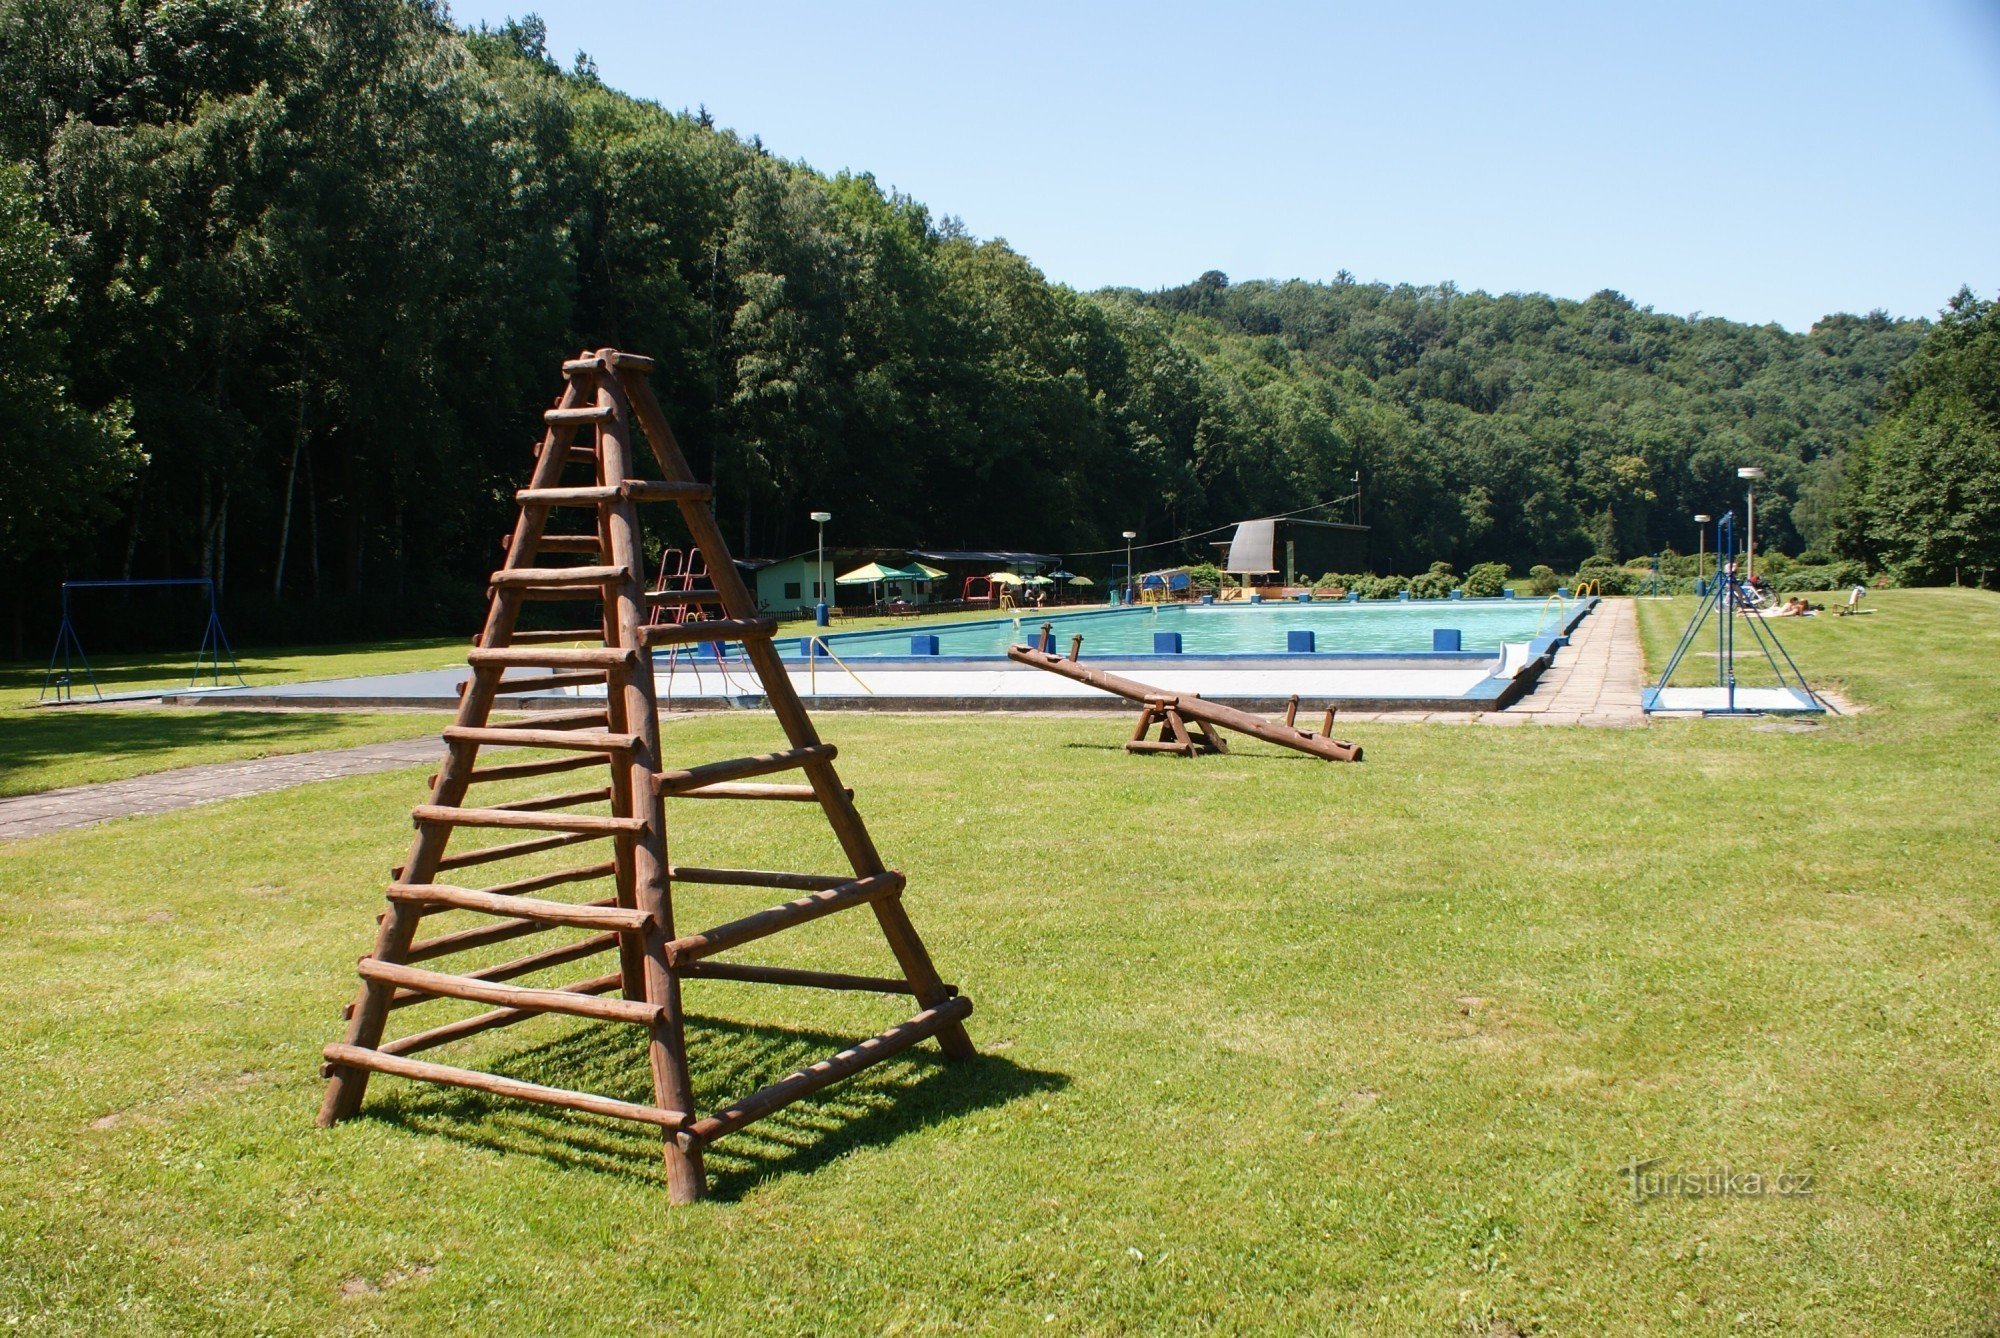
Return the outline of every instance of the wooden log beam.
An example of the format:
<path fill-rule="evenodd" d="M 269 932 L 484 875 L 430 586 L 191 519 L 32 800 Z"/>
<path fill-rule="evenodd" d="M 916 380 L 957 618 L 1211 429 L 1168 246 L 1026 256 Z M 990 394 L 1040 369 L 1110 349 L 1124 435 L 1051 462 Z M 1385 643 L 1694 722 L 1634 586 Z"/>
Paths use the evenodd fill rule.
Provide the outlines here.
<path fill-rule="evenodd" d="M 835 1055 L 792 1074 L 695 1123 L 690 1131 L 704 1143 L 739 1129 L 814 1092 L 911 1047 L 965 1020 L 972 1011 L 971 1001 L 955 995 L 904 1022 Z"/>
<path fill-rule="evenodd" d="M 565 990 L 531 988 L 481 981 L 458 975 L 364 958 L 359 964 L 360 974 L 366 979 L 434 995 L 478 1001 L 537 1012 L 555 1012 L 573 1016 L 650 1026 L 659 1018 L 660 1006 L 639 1000 L 606 999 Z"/>
<path fill-rule="evenodd" d="M 430 1062 L 405 1058 L 382 1049 L 370 1049 L 342 1043 L 326 1045 L 323 1054 L 328 1063 L 484 1092 L 489 1094 L 642 1123 L 672 1131 L 684 1129 L 689 1118 L 683 1113 Z"/>
<path fill-rule="evenodd" d="M 391 884 L 386 893 L 391 899 L 415 903 L 427 909 L 456 909 L 573 927 L 628 932 L 642 932 L 653 924 L 652 918 L 646 912 L 613 906 L 601 906 L 559 902 L 441 884 L 417 884 Z"/>
<path fill-rule="evenodd" d="M 852 881 L 852 875 L 823 875 L 791 872 L 688 866 L 674 866 L 669 872 L 670 881 L 707 885 L 740 886 L 792 890 L 814 891 L 831 889 Z"/>
<path fill-rule="evenodd" d="M 704 642 L 731 642 L 757 638 L 767 638 L 774 634 L 777 624 L 773 617 L 753 617 L 707 620 L 677 624 L 658 624 L 643 628 L 644 643 L 647 647 L 689 645 Z"/>
<path fill-rule="evenodd" d="M 899 872 L 886 872 L 856 879 L 726 923 L 698 933 L 673 939 L 666 946 L 669 963 L 677 967 L 834 913 L 901 893 L 906 881 Z"/>
<path fill-rule="evenodd" d="M 907 981 L 902 979 L 743 963 L 697 960 L 683 965 L 679 970 L 682 977 L 817 988 L 833 990 L 896 994 L 913 994 L 914 990 Z M 955 995 L 956 986 L 945 986 Z"/>
<path fill-rule="evenodd" d="M 538 813 L 492 808 L 469 808 L 439 805 L 419 805 L 412 810 L 413 821 L 420 826 L 427 824 L 458 826 L 509 828 L 609 835 L 638 833 L 645 825 L 637 819 L 597 815 Z"/>
<path fill-rule="evenodd" d="M 663 796 L 671 796 L 723 782 L 740 780 L 803 767 L 811 762 L 830 761 L 837 755 L 836 746 L 828 744 L 817 744 L 807 747 L 784 750 L 659 772 L 654 778 L 656 791 Z"/>
<path fill-rule="evenodd" d="M 415 943 L 406 955 L 410 962 L 427 960 L 515 939 L 549 932 L 557 927 L 544 922 L 510 919 L 441 935 Z M 618 903 L 614 896 L 585 903 L 594 906 L 613 906 Z"/>
<path fill-rule="evenodd" d="M 592 957 L 618 948 L 619 937 L 615 932 L 594 935 L 560 947 L 548 949 L 506 962 L 459 973 L 466 978 L 490 981 L 504 981 Z M 398 990 L 389 1003 L 393 1009 L 437 997 L 420 991 Z M 559 927 L 545 924 L 544 928 Z"/>
<path fill-rule="evenodd" d="M 634 736 L 623 733 L 598 732 L 580 729 L 569 731 L 510 726 L 498 727 L 449 726 L 442 732 L 446 743 L 475 744 L 514 747 L 541 747 L 596 752 L 626 752 L 634 747 Z"/>
<path fill-rule="evenodd" d="M 1360 746 L 1274 723 L 1256 715 L 1190 695 L 1174 698 L 1147 684 L 1077 664 L 1055 654 L 1015 645 L 1007 650 L 1009 660 L 1042 669 L 1138 703 L 1175 711 L 1180 715 L 1329 760 L 1358 761 L 1363 757 Z"/>

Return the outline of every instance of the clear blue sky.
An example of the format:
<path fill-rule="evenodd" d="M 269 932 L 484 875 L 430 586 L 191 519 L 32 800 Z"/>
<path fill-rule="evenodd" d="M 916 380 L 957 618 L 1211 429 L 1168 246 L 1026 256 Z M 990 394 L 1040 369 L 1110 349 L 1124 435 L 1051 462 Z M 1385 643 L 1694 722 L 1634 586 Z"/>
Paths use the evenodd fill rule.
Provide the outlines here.
<path fill-rule="evenodd" d="M 1171 285 L 1219 268 L 1235 279 L 1357 277 L 1580 297 L 1609 286 L 1658 309 L 1804 327 L 1831 310 L 1931 316 L 1962 282 L 1990 296 L 2000 287 L 2000 5 L 1991 0 L 1688 3 L 1226 4 L 681 3 L 456 0 L 453 15 L 465 25 L 538 11 L 560 60 L 587 50 L 610 85 L 679 110 L 705 104 L 720 123 L 823 170 L 862 169 L 985 237 L 1004 237 L 1055 279 L 1078 287 Z"/>

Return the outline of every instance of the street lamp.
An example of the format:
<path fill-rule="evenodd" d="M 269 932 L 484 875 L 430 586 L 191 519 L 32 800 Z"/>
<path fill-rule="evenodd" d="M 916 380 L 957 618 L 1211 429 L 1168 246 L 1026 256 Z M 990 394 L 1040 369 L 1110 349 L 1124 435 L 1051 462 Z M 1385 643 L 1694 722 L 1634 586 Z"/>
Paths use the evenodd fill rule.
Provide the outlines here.
<path fill-rule="evenodd" d="M 1136 531 L 1126 530 L 1121 533 L 1127 544 L 1127 562 L 1125 566 L 1126 576 L 1124 594 L 1121 602 L 1130 604 L 1133 595 L 1132 542 L 1136 537 Z"/>
<path fill-rule="evenodd" d="M 832 517 L 829 511 L 815 511 L 810 513 L 810 518 L 818 527 L 818 549 L 817 572 L 815 587 L 815 620 L 817 626 L 824 627 L 829 625 L 829 611 L 826 594 L 824 547 L 824 526 Z"/>
<path fill-rule="evenodd" d="M 1766 472 L 1762 467 L 1744 466 L 1737 469 L 1737 476 L 1746 482 L 1746 509 L 1747 517 L 1745 553 L 1746 557 L 1746 583 L 1754 582 L 1755 570 L 1754 562 L 1755 536 L 1754 484 L 1766 476 Z"/>
<path fill-rule="evenodd" d="M 1707 514 L 1696 514 L 1693 519 L 1697 526 L 1698 538 L 1698 587 L 1705 581 L 1705 528 L 1711 521 L 1712 517 Z"/>

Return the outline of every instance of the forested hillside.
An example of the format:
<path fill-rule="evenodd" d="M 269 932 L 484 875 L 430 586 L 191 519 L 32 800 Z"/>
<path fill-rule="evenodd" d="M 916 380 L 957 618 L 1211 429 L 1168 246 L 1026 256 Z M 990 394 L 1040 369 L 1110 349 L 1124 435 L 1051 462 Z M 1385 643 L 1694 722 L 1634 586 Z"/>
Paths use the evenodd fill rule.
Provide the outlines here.
<path fill-rule="evenodd" d="M 1150 539 L 1346 496 L 1358 471 L 1378 568 L 1421 571 L 1432 559 L 1554 563 L 1692 544 L 1688 514 L 1726 504 L 1739 463 L 1771 470 L 1759 531 L 1789 549 L 1830 536 L 1842 453 L 1870 424 L 1889 376 L 1922 339 L 1925 323 L 1836 315 L 1806 334 L 1642 311 L 1609 291 L 1583 302 L 1361 283 L 1231 283 L 1215 273 L 1170 292 L 1081 294 L 1046 281 L 1027 258 L 861 176 L 826 177 L 708 120 L 632 99 L 550 59 L 537 22 L 465 35 L 439 5 L 288 0 L 0 0 L 0 155 L 19 169 L 0 172 L 0 388 L 0 561 L 13 617 L 44 618 L 62 576 L 215 574 L 252 629 L 376 632 L 468 617 L 461 590 L 488 569 L 559 357 L 611 343 L 658 357 L 658 385 L 697 469 L 714 477 L 727 530 L 746 554 L 777 555 L 807 546 L 810 508 L 831 508 L 843 542 L 1094 550 L 1133 527 Z"/>

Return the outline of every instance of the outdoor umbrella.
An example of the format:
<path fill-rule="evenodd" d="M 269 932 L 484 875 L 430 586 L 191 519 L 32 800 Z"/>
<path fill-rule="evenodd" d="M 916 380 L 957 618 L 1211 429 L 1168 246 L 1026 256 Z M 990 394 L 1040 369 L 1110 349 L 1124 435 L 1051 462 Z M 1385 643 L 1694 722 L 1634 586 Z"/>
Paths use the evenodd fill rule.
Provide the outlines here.
<path fill-rule="evenodd" d="M 1022 578 L 1014 573 L 1003 571 L 996 571 L 988 574 L 988 580 L 998 584 L 1010 586 L 1018 586 L 1023 584 Z"/>
<path fill-rule="evenodd" d="M 1074 587 L 1088 587 L 1094 584 L 1088 577 L 1077 575 L 1068 577 L 1067 584 Z"/>

